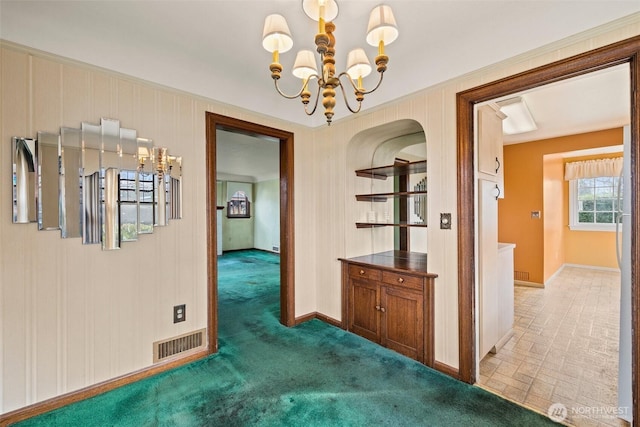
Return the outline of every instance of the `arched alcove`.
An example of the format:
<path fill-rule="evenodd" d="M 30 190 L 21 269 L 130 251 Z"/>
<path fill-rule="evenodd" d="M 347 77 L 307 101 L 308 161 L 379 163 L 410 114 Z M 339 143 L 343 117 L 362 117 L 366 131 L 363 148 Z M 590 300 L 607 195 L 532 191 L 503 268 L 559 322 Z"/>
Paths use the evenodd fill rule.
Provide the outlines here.
<path fill-rule="evenodd" d="M 346 161 L 345 222 L 346 252 L 348 256 L 387 251 L 399 249 L 401 233 L 406 232 L 409 237 L 408 241 L 414 241 L 410 250 L 425 253 L 427 249 L 427 228 L 403 228 L 387 226 L 375 227 L 368 229 L 357 229 L 355 223 L 362 221 L 372 220 L 379 223 L 391 223 L 398 214 L 400 200 L 392 197 L 385 201 L 360 201 L 355 197 L 360 194 L 387 193 L 397 191 L 397 179 L 380 180 L 357 177 L 355 170 L 393 165 L 397 158 L 412 162 L 426 159 L 426 144 L 425 133 L 420 123 L 414 120 L 398 120 L 389 123 L 364 130 L 355 135 L 348 143 Z M 408 209 L 411 215 L 415 212 L 414 208 L 426 210 L 426 196 L 420 199 L 410 200 Z M 426 187 L 426 174 L 412 174 L 410 183 L 411 189 L 419 185 Z M 422 217 L 426 220 L 424 212 Z"/>

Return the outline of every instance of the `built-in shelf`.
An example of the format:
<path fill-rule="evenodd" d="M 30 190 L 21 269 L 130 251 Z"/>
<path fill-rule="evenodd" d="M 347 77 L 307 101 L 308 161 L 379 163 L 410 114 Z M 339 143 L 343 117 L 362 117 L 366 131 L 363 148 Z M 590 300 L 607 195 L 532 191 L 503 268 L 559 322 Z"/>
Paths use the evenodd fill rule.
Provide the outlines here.
<path fill-rule="evenodd" d="M 408 192 L 396 192 L 384 193 L 368 194 L 364 194 L 356 195 L 357 201 L 385 202 L 391 197 L 400 198 L 407 198 L 412 197 L 418 195 L 426 195 L 428 191 L 410 191 Z"/>
<path fill-rule="evenodd" d="M 390 226 L 399 227 L 427 227 L 427 224 L 413 224 L 404 222 L 400 223 L 383 223 L 363 222 L 356 222 L 356 228 L 370 228 Z"/>
<path fill-rule="evenodd" d="M 362 177 L 386 180 L 387 177 L 422 173 L 426 173 L 426 160 L 419 161 L 380 167 L 355 170 L 357 176 Z"/>

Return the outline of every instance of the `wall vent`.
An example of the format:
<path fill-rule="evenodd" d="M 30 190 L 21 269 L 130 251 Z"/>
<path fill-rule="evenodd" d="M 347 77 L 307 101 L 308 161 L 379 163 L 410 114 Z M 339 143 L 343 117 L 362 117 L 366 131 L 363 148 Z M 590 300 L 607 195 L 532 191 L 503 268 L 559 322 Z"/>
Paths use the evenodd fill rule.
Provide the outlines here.
<path fill-rule="evenodd" d="M 206 329 L 203 329 L 185 334 L 165 340 L 153 342 L 153 364 L 163 360 L 178 354 L 191 353 L 205 348 L 205 335 Z"/>
<path fill-rule="evenodd" d="M 280 251 L 280 250 L 279 246 L 272 246 L 273 253 L 274 252 L 275 252 L 279 253 Z"/>
<path fill-rule="evenodd" d="M 514 280 L 527 281 L 529 281 L 529 272 L 518 271 L 514 271 Z"/>

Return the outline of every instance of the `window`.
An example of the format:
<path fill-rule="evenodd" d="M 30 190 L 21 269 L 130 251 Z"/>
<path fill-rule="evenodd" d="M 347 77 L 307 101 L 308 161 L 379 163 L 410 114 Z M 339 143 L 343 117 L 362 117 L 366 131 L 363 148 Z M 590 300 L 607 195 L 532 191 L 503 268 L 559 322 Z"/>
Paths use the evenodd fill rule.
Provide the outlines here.
<path fill-rule="evenodd" d="M 237 191 L 233 195 L 231 199 L 227 203 L 227 218 L 250 218 L 250 203 L 246 194 L 242 191 Z"/>
<path fill-rule="evenodd" d="M 570 181 L 570 230 L 576 230 L 605 231 L 615 231 L 619 199 L 618 196 L 618 177 L 596 177 L 594 178 L 585 178 L 575 179 Z"/>

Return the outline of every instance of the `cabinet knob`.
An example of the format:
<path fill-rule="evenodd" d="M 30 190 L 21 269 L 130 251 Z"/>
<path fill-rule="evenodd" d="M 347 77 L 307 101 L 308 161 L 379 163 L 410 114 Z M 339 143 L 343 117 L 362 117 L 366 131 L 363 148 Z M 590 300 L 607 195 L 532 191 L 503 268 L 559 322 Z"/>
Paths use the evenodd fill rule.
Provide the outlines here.
<path fill-rule="evenodd" d="M 380 307 L 380 311 L 384 313 L 385 312 L 386 312 L 385 308 L 384 307 Z"/>
<path fill-rule="evenodd" d="M 381 307 L 378 305 L 376 305 L 375 308 L 378 312 L 379 311 L 381 310 Z"/>
<path fill-rule="evenodd" d="M 398 277 L 398 282 L 401 283 L 402 283 L 406 280 L 404 278 L 400 277 L 399 279 Z"/>
<path fill-rule="evenodd" d="M 359 272 L 360 275 L 364 275 L 365 273 L 365 271 L 361 269 Z"/>

